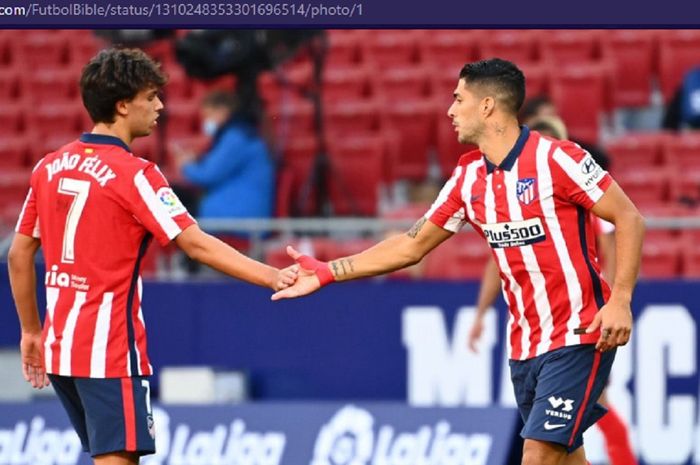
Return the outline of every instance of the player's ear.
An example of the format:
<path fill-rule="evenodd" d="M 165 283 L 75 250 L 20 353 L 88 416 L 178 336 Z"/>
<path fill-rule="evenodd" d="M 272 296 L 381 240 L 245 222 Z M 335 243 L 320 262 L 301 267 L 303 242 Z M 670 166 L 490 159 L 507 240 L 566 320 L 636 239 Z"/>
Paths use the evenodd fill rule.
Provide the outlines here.
<path fill-rule="evenodd" d="M 489 96 L 483 98 L 480 104 L 480 110 L 484 116 L 490 116 L 493 112 L 495 108 L 496 102 L 494 98 Z"/>
<path fill-rule="evenodd" d="M 126 117 L 128 114 L 128 105 L 129 101 L 127 100 L 120 100 L 116 102 L 115 107 L 115 116 L 119 116 Z"/>

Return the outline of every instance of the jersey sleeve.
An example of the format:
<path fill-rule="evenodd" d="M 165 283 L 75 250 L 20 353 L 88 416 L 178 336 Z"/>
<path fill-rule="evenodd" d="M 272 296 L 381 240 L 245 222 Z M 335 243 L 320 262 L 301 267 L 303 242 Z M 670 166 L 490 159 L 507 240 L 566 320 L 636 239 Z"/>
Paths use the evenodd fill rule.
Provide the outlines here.
<path fill-rule="evenodd" d="M 430 221 L 440 227 L 451 232 L 456 233 L 463 227 L 466 222 L 466 218 L 465 205 L 461 197 L 460 193 L 464 178 L 464 166 L 460 165 L 454 170 L 452 177 L 445 184 L 425 216 Z"/>
<path fill-rule="evenodd" d="M 594 159 L 591 154 L 572 142 L 564 142 L 554 150 L 552 157 L 553 163 L 552 175 L 555 193 L 564 198 L 589 210 L 599 200 L 612 183 L 612 177 Z"/>
<path fill-rule="evenodd" d="M 40 238 L 39 223 L 38 213 L 37 209 L 35 191 L 30 187 L 22 207 L 15 230 L 17 232 L 31 237 Z"/>
<path fill-rule="evenodd" d="M 127 199 L 129 207 L 137 220 L 142 223 L 147 230 L 152 233 L 161 245 L 165 245 L 172 240 L 184 230 L 195 222 L 174 192 L 163 175 L 154 164 L 149 164 L 144 168 L 138 171 L 133 179 L 133 187 L 130 191 L 131 198 Z"/>

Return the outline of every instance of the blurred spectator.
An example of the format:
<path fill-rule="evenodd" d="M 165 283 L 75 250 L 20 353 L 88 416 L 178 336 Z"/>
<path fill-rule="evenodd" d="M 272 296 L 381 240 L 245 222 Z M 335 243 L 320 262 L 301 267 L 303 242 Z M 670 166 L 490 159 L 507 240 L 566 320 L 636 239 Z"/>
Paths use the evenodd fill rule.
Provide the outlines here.
<path fill-rule="evenodd" d="M 205 96 L 201 107 L 202 131 L 213 138 L 209 150 L 195 160 L 194 154 L 174 148 L 175 161 L 184 179 L 205 190 L 199 205 L 198 212 L 199 218 L 269 218 L 273 215 L 275 170 L 271 153 L 265 140 L 260 133 L 259 120 L 255 112 L 239 107 L 238 100 L 233 94 L 222 91 L 215 91 Z"/>
<path fill-rule="evenodd" d="M 567 131 L 565 126 L 557 112 L 556 106 L 547 96 L 541 95 L 527 100 L 524 104 L 519 115 L 519 121 L 532 129 L 540 131 L 544 127 L 546 128 L 552 124 L 558 127 L 555 128 L 556 133 L 553 137 L 560 139 L 568 139 L 577 144 L 582 148 L 590 153 L 593 157 L 606 171 L 610 171 L 609 163 L 610 158 L 606 151 L 600 146 L 578 140 L 572 137 L 568 137 Z M 544 134 L 549 135 L 550 133 L 545 129 Z"/>
<path fill-rule="evenodd" d="M 662 125 L 664 129 L 676 130 L 687 129 L 700 129 L 700 66 L 689 70 L 685 75 L 681 85 L 677 90 L 668 105 L 665 112 Z"/>
<path fill-rule="evenodd" d="M 554 104 L 548 96 L 544 95 L 539 95 L 530 98 L 525 101 L 519 113 L 519 119 L 521 123 L 529 126 L 533 121 L 545 117 L 558 116 L 557 110 Z"/>

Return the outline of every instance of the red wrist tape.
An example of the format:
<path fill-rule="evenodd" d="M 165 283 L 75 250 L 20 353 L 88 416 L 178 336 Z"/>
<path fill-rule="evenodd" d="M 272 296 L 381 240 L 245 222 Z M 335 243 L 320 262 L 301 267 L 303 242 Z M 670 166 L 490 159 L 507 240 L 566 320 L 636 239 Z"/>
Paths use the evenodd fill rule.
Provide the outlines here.
<path fill-rule="evenodd" d="M 297 260 L 303 269 L 314 271 L 320 282 L 322 287 L 335 281 L 334 277 L 329 268 L 327 262 L 323 262 L 307 255 L 302 255 Z"/>

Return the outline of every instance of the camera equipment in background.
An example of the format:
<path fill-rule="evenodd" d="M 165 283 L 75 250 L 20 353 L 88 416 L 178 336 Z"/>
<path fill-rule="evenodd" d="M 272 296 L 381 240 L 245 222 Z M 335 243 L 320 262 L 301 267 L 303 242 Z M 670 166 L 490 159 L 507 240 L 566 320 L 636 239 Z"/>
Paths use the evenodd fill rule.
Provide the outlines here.
<path fill-rule="evenodd" d="M 261 72 L 278 68 L 282 63 L 294 57 L 304 49 L 308 51 L 313 64 L 313 82 L 302 90 L 302 96 L 309 99 L 314 107 L 314 120 L 315 132 L 319 140 L 319 151 L 315 157 L 312 172 L 301 190 L 294 214 L 330 215 L 327 191 L 327 177 L 329 166 L 322 117 L 321 80 L 327 45 L 326 34 L 320 30 L 195 30 L 175 42 L 176 57 L 190 77 L 201 79 L 212 79 L 227 75 L 235 75 L 237 79 L 236 94 L 241 113 L 254 121 L 260 121 L 263 113 L 263 104 L 256 83 Z M 291 85 L 279 74 L 278 79 L 283 86 Z"/>

